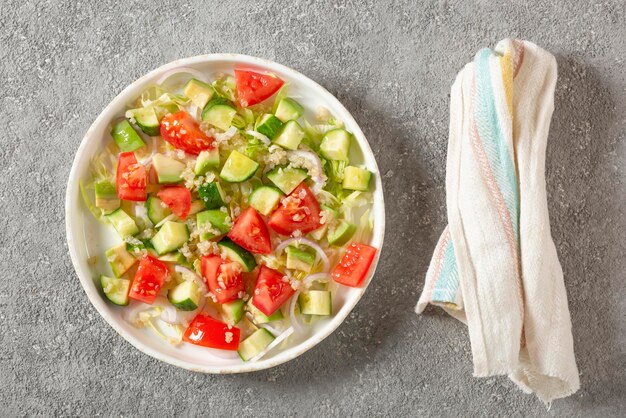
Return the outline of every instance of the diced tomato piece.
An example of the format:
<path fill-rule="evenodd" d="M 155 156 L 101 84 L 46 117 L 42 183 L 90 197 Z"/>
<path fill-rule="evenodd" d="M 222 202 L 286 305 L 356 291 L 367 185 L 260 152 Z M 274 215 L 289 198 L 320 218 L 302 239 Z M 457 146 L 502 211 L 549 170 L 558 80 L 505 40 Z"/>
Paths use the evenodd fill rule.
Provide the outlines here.
<path fill-rule="evenodd" d="M 352 242 L 347 248 L 340 262 L 334 268 L 331 275 L 335 281 L 344 285 L 354 287 L 359 287 L 366 277 L 376 254 L 377 249 L 365 244 L 361 244 Z"/>
<path fill-rule="evenodd" d="M 260 103 L 273 95 L 285 83 L 281 79 L 271 74 L 265 74 L 244 70 L 235 70 L 236 83 L 238 100 L 241 107 L 248 107 Z"/>
<path fill-rule="evenodd" d="M 205 281 L 209 289 L 216 297 L 218 303 L 222 304 L 239 298 L 239 293 L 245 290 L 245 286 L 242 276 L 242 268 L 240 264 L 236 262 L 224 262 L 220 256 L 214 255 L 202 256 L 201 267 L 201 271 Z"/>
<path fill-rule="evenodd" d="M 144 166 L 138 163 L 136 158 L 133 152 L 125 152 L 119 154 L 116 176 L 116 185 L 118 197 L 123 200 L 136 201 L 145 201 L 147 198 L 146 185 L 147 187 L 147 172 Z"/>
<path fill-rule="evenodd" d="M 129 294 L 130 298 L 149 304 L 152 304 L 155 300 L 169 274 L 169 271 L 165 263 L 155 258 L 148 255 L 144 255 L 139 264 L 137 271 L 133 280 Z"/>
<path fill-rule="evenodd" d="M 183 341 L 196 345 L 218 349 L 236 351 L 240 342 L 240 328 L 230 326 L 222 322 L 217 320 L 206 314 L 200 313 L 193 319 L 183 336 Z"/>
<path fill-rule="evenodd" d="M 171 210 L 176 216 L 182 220 L 186 219 L 189 213 L 191 206 L 191 201 L 192 199 L 190 190 L 183 186 L 169 186 L 161 189 L 157 194 L 157 195 Z"/>
<path fill-rule="evenodd" d="M 269 232 L 262 218 L 251 206 L 238 217 L 227 236 L 234 242 L 250 252 L 260 254 L 270 254 L 272 250 L 271 242 Z"/>
<path fill-rule="evenodd" d="M 271 215 L 268 224 L 271 228 L 280 234 L 285 235 L 291 235 L 294 231 L 298 230 L 304 234 L 312 231 L 321 227 L 320 220 L 320 206 L 313 193 L 307 185 L 303 182 L 288 196 L 282 200 L 280 205 Z"/>
<path fill-rule="evenodd" d="M 285 279 L 285 275 L 278 271 L 263 265 L 260 269 L 253 296 L 252 303 L 255 307 L 268 316 L 272 315 L 278 309 L 293 295 L 295 291 L 291 286 L 290 282 Z"/>
<path fill-rule="evenodd" d="M 178 111 L 178 112 L 164 116 L 160 123 L 160 133 L 164 140 L 176 148 L 184 151 L 190 154 L 197 155 L 202 151 L 213 147 L 213 139 L 206 135 L 200 128 L 197 122 L 185 111 Z"/>

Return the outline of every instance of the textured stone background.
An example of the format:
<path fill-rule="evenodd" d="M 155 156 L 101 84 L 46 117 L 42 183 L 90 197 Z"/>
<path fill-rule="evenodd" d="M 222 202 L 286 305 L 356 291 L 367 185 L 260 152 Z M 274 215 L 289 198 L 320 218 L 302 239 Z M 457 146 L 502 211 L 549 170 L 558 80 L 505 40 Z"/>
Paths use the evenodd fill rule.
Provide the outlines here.
<path fill-rule="evenodd" d="M 355 416 L 386 415 L 409 416 L 619 416 L 626 408 L 625 198 L 626 72 L 626 7 L 623 1 L 539 2 L 466 1 L 330 2 L 298 1 L 230 2 L 124 1 L 67 2 L 2 0 L 0 7 L 0 238 L 0 415 L 64 415 Z M 78 283 L 64 243 L 64 191 L 70 165 L 83 134 L 102 109 L 120 90 L 144 73 L 174 59 L 211 52 L 239 52 L 275 60 L 301 71 L 333 92 L 355 116 L 373 147 L 383 176 L 388 217 L 385 249 L 375 280 L 348 320 L 328 339 L 298 359 L 267 371 L 244 375 L 216 376 L 196 374 L 161 363 L 133 349 L 100 318 Z M 559 66 L 556 105 L 548 149 L 547 180 L 553 233 L 566 276 L 582 389 L 570 398 L 554 402 L 549 413 L 536 398 L 522 394 L 505 378 L 473 379 L 469 343 L 464 325 L 434 309 L 419 317 L 412 313 L 435 242 L 445 223 L 444 187 L 449 88 L 456 73 L 480 49 L 508 36 L 526 37 L 556 54 Z"/>

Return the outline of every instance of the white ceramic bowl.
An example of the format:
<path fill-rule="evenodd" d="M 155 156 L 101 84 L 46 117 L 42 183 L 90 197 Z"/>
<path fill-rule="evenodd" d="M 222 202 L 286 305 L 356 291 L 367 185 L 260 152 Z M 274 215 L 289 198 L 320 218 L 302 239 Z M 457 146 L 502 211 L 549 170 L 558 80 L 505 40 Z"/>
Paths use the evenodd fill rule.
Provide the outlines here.
<path fill-rule="evenodd" d="M 66 230 L 68 246 L 72 261 L 81 283 L 91 302 L 104 319 L 124 338 L 139 350 L 153 357 L 179 367 L 204 373 L 234 373 L 254 371 L 269 368 L 293 359 L 320 342 L 337 328 L 350 312 L 362 296 L 374 273 L 383 243 L 385 216 L 381 179 L 375 159 L 367 140 L 353 118 L 340 102 L 325 89 L 297 71 L 273 62 L 253 57 L 233 54 L 210 54 L 178 60 L 165 65 L 138 79 L 120 93 L 102 112 L 88 130 L 77 151 L 70 173 L 66 195 Z M 105 271 L 103 252 L 118 240 L 110 226 L 100 224 L 91 215 L 81 200 L 79 189 L 79 180 L 89 181 L 90 161 L 111 139 L 108 129 L 111 120 L 124 114 L 125 105 L 135 100 L 144 89 L 166 72 L 181 67 L 188 67 L 199 70 L 208 75 L 220 72 L 232 72 L 234 67 L 264 70 L 274 73 L 290 85 L 289 96 L 296 96 L 309 112 L 323 105 L 336 117 L 344 122 L 347 130 L 353 133 L 358 143 L 351 151 L 351 158 L 355 158 L 373 172 L 375 181 L 373 209 L 374 224 L 373 237 L 370 244 L 379 250 L 364 286 L 356 289 L 342 286 L 335 296 L 334 316 L 330 319 L 314 323 L 309 334 L 299 338 L 292 337 L 286 347 L 278 346 L 259 361 L 252 363 L 243 363 L 236 355 L 186 344 L 176 347 L 171 346 L 145 329 L 135 328 L 122 319 L 123 309 L 106 302 L 96 281 L 100 271 Z M 90 265 L 87 260 L 93 256 L 98 256 L 99 262 L 95 265 Z"/>

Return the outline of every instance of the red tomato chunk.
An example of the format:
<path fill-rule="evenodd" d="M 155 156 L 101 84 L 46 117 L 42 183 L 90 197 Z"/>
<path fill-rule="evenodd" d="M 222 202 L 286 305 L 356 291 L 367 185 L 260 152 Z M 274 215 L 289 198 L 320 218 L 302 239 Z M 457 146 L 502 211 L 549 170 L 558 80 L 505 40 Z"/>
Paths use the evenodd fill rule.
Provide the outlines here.
<path fill-rule="evenodd" d="M 236 327 L 232 327 L 205 314 L 201 313 L 195 317 L 183 335 L 183 341 L 196 345 L 218 349 L 237 351 L 240 340 L 240 329 Z"/>
<path fill-rule="evenodd" d="M 292 296 L 295 291 L 283 273 L 263 265 L 260 269 L 253 295 L 252 304 L 258 309 L 266 315 L 271 316 L 277 310 Z"/>
<path fill-rule="evenodd" d="M 248 107 L 259 103 L 271 97 L 284 83 L 281 79 L 273 75 L 268 74 L 264 74 L 243 70 L 235 70 L 236 85 L 238 100 L 241 107 Z"/>
<path fill-rule="evenodd" d="M 347 286 L 358 287 L 362 284 L 367 275 L 377 251 L 374 247 L 364 244 L 354 243 L 353 241 L 347 248 L 341 260 L 336 266 L 332 272 L 332 277 L 336 282 Z"/>
<path fill-rule="evenodd" d="M 197 122 L 185 111 L 180 111 L 175 113 L 164 116 L 160 123 L 160 133 L 164 140 L 176 148 L 193 155 L 198 155 L 201 151 L 213 148 L 213 139 L 206 135 L 200 128 Z"/>
<path fill-rule="evenodd" d="M 141 260 L 130 289 L 129 298 L 140 301 L 151 305 L 155 300 L 169 274 L 167 266 L 162 261 L 145 254 Z"/>
<path fill-rule="evenodd" d="M 119 154 L 116 176 L 116 185 L 118 197 L 123 200 L 136 201 L 145 201 L 147 198 L 146 185 L 147 187 L 147 172 L 144 166 L 138 163 L 133 152 L 125 152 Z"/>

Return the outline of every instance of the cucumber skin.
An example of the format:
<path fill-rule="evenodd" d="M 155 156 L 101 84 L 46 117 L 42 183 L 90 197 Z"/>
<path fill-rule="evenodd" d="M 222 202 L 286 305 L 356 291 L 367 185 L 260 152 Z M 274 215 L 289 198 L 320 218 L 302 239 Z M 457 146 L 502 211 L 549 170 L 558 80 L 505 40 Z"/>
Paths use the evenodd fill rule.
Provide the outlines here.
<path fill-rule="evenodd" d="M 130 284 L 131 286 L 130 280 L 117 278 L 112 278 L 102 275 L 100 277 L 100 282 L 103 292 L 108 300 L 112 303 L 118 306 L 127 306 L 130 301 L 128 296 L 128 292 L 130 289 Z M 111 295 L 104 291 L 104 289 L 106 286 L 106 280 L 120 280 L 126 282 L 127 287 L 127 291 L 125 301 L 121 302 L 113 299 Z"/>
<path fill-rule="evenodd" d="M 242 264 L 243 270 L 246 272 L 250 272 L 256 268 L 257 264 L 256 260 L 252 254 L 234 242 L 229 238 L 225 237 L 218 243 L 218 247 L 227 249 L 230 252 L 234 252 L 238 256 L 239 260 L 230 260 L 232 261 L 236 261 Z"/>
<path fill-rule="evenodd" d="M 123 120 L 112 127 L 111 134 L 119 148 L 124 152 L 128 152 L 133 151 L 144 146 L 144 142 L 127 120 Z"/>
<path fill-rule="evenodd" d="M 198 190 L 198 193 L 206 208 L 209 209 L 218 209 L 225 205 L 222 194 L 220 191 L 221 188 L 217 182 L 213 182 L 211 183 L 202 185 Z"/>

